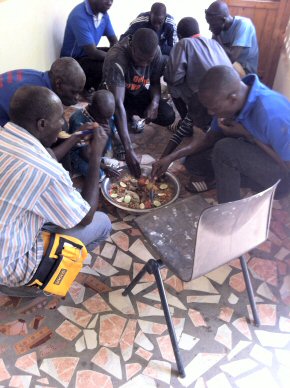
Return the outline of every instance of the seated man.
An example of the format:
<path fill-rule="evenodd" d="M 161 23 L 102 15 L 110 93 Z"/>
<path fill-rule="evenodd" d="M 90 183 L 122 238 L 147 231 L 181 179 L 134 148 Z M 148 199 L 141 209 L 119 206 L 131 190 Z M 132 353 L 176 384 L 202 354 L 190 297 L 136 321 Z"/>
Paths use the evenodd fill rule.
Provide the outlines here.
<path fill-rule="evenodd" d="M 211 67 L 202 80 L 199 89 L 199 98 L 211 115 L 215 116 L 211 129 L 205 134 L 201 132 L 196 134 L 190 144 L 161 159 L 154 164 L 152 172 L 153 177 L 157 178 L 166 171 L 171 162 L 184 156 L 188 156 L 185 163 L 187 168 L 196 172 L 201 169 L 204 175 L 206 165 L 208 176 L 216 178 L 218 202 L 223 203 L 240 199 L 240 187 L 250 187 L 258 191 L 268 188 L 281 178 L 277 191 L 277 195 L 286 195 L 290 190 L 290 103 L 285 97 L 263 85 L 256 75 L 248 75 L 242 80 L 233 68 L 225 66 Z"/>
<path fill-rule="evenodd" d="M 213 34 L 213 38 L 217 40 L 224 48 L 233 64 L 238 64 L 236 68 L 238 72 L 241 67 L 245 71 L 239 75 L 243 76 L 248 73 L 257 73 L 258 69 L 258 60 L 259 52 L 255 27 L 250 19 L 238 16 L 233 17 L 230 15 L 228 7 L 226 3 L 222 1 L 214 1 L 205 12 L 207 21 L 210 29 Z"/>
<path fill-rule="evenodd" d="M 0 189 L 0 217 L 1 221 L 0 236 L 0 291 L 12 295 L 24 296 L 33 295 L 34 289 L 25 286 L 32 278 L 42 259 L 43 247 L 42 229 L 58 232 L 78 238 L 86 244 L 96 243 L 107 238 L 111 228 L 110 220 L 104 213 L 96 212 L 98 204 L 100 159 L 107 140 L 107 136 L 104 130 L 100 128 L 94 132 L 90 139 L 91 151 L 88 174 L 84 182 L 83 189 L 81 195 L 73 187 L 72 182 L 68 174 L 63 168 L 46 150 L 56 139 L 63 126 L 63 108 L 60 100 L 53 92 L 46 88 L 35 86 L 24 86 L 15 92 L 10 105 L 10 121 L 0 130 L 0 179 L 2 183 Z M 96 124 L 86 124 L 85 129 L 94 128 Z"/>
<path fill-rule="evenodd" d="M 120 40 L 130 35 L 134 35 L 134 32 L 141 28 L 149 28 L 155 31 L 158 36 L 160 49 L 162 54 L 168 56 L 172 48 L 177 41 L 176 28 L 175 22 L 173 17 L 166 13 L 166 8 L 165 4 L 156 2 L 152 6 L 150 12 L 145 12 L 138 15 L 136 19 L 131 22 L 130 26 L 126 32 L 122 36 L 121 34 Z"/>
<path fill-rule="evenodd" d="M 115 98 L 116 106 L 115 116 L 117 129 L 126 152 L 126 161 L 131 172 L 137 177 L 141 174 L 139 163 L 133 150 L 128 130 L 127 116 L 138 115 L 145 118 L 147 123 L 152 122 L 164 126 L 168 126 L 174 121 L 175 117 L 173 109 L 164 101 L 160 99 L 161 94 L 160 79 L 162 71 L 162 57 L 158 42 L 157 36 L 151 29 L 141 28 L 134 33 L 132 37 L 127 37 L 110 49 L 104 62 L 103 75 L 104 84 L 113 94 Z M 149 90 L 146 88 L 150 85 Z"/>
<path fill-rule="evenodd" d="M 65 30 L 63 45 L 61 51 L 61 57 L 68 56 L 75 58 L 79 62 L 85 73 L 86 77 L 86 83 L 85 88 L 87 91 L 91 88 L 97 89 L 102 79 L 102 67 L 106 54 L 106 50 L 97 47 L 102 36 L 107 36 L 111 46 L 117 42 L 117 38 L 113 29 L 109 16 L 107 12 L 111 6 L 114 0 L 86 0 L 74 8 L 69 15 Z"/>
<path fill-rule="evenodd" d="M 204 130 L 208 129 L 212 118 L 207 112 L 206 108 L 200 103 L 197 93 L 198 86 L 202 78 L 210 67 L 217 65 L 232 65 L 224 50 L 215 40 L 206 38 L 200 35 L 198 22 L 193 17 L 187 17 L 180 20 L 177 27 L 177 31 L 180 41 L 175 45 L 170 54 L 164 74 L 164 78 L 168 85 L 169 90 L 176 107 L 181 117 L 181 120 L 174 134 L 170 140 L 162 155 L 167 155 L 177 147 L 185 136 L 192 136 L 193 132 L 193 125 Z"/>
<path fill-rule="evenodd" d="M 49 71 L 41 72 L 36 70 L 26 69 L 14 70 L 0 75 L 0 125 L 3 126 L 9 121 L 9 107 L 11 99 L 16 91 L 22 86 L 31 85 L 46 87 L 56 93 L 61 100 L 62 103 L 67 106 L 76 104 L 83 89 L 85 84 L 85 75 L 81 67 L 73 58 L 65 57 L 66 58 L 57 59 L 52 65 Z"/>

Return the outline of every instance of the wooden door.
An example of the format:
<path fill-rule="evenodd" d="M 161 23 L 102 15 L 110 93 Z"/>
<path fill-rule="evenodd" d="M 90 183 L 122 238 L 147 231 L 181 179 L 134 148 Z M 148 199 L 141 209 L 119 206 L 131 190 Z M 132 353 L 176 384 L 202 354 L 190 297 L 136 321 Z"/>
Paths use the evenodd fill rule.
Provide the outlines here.
<path fill-rule="evenodd" d="M 262 81 L 270 87 L 272 88 L 277 68 L 281 50 L 283 44 L 285 32 L 290 14 L 290 0 L 266 0 L 262 1 L 248 0 L 227 0 L 231 15 L 244 16 L 250 18 L 253 22 L 256 28 L 260 54 L 259 57 L 259 66 L 258 73 Z"/>

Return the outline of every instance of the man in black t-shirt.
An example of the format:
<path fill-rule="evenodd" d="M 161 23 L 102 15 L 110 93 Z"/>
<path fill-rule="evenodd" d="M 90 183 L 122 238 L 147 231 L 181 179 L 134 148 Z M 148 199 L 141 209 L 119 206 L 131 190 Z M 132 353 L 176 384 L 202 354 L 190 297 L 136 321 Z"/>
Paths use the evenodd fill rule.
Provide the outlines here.
<path fill-rule="evenodd" d="M 151 29 L 141 28 L 130 37 L 125 38 L 110 49 L 105 60 L 103 70 L 103 82 L 114 95 L 116 104 L 115 118 L 118 131 L 126 152 L 126 161 L 130 170 L 136 177 L 140 176 L 140 167 L 135 154 L 133 150 L 128 130 L 127 116 L 137 115 L 146 119 L 147 123 L 152 122 L 163 126 L 167 126 L 173 123 L 175 116 L 173 109 L 164 101 L 160 99 L 161 95 L 160 78 L 162 74 L 163 66 L 162 54 L 158 45 L 158 38 L 155 32 Z"/>

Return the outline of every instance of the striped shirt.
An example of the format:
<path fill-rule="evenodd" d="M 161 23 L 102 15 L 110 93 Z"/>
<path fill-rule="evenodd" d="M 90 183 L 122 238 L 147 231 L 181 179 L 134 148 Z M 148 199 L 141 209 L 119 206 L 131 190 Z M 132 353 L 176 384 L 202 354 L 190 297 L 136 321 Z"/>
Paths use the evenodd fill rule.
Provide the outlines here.
<path fill-rule="evenodd" d="M 41 229 L 45 223 L 51 223 L 66 229 L 71 228 L 78 224 L 89 211 L 89 205 L 73 187 L 69 175 L 57 161 L 53 159 L 39 141 L 24 129 L 8 121 L 4 128 L 0 128 L 0 283 L 12 287 L 24 285 L 31 279 L 41 260 L 43 253 L 43 242 L 41 234 Z"/>

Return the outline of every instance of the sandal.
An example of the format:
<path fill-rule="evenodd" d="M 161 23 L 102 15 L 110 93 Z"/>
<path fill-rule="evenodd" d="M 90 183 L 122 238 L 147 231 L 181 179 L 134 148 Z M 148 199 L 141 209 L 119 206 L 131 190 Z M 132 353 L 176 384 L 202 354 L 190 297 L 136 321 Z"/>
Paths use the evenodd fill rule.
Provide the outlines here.
<path fill-rule="evenodd" d="M 119 161 L 115 159 L 107 157 L 102 157 L 102 160 L 105 165 L 109 167 L 111 167 L 115 169 L 118 169 L 120 166 Z"/>
<path fill-rule="evenodd" d="M 129 128 L 130 132 L 137 134 L 139 134 L 143 132 L 145 127 L 145 119 L 135 120 L 133 119 L 131 123 L 129 123 Z"/>
<path fill-rule="evenodd" d="M 208 183 L 204 181 L 190 181 L 186 186 L 185 184 L 185 189 L 190 192 L 196 194 L 200 193 L 205 192 L 214 188 L 215 188 L 215 182 Z"/>

